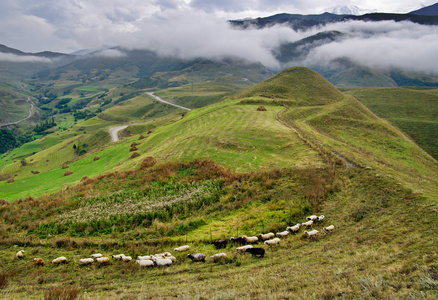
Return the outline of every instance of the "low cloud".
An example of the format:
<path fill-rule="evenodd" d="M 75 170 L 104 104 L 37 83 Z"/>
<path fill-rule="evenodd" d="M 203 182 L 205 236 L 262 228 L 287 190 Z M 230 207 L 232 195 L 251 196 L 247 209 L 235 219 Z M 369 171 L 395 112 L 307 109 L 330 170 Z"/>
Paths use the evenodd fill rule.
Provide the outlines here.
<path fill-rule="evenodd" d="M 334 30 L 338 30 L 346 33 L 348 37 L 342 40 L 328 44 L 322 45 L 314 49 L 309 55 L 304 63 L 309 65 L 324 64 L 329 64 L 330 62 L 340 58 L 346 58 L 356 63 L 373 68 L 382 69 L 400 68 L 412 71 L 429 73 L 438 75 L 438 62 L 436 59 L 436 52 L 438 48 L 438 26 L 427 26 L 416 24 L 409 22 L 399 22 L 387 21 L 375 23 L 371 22 L 364 22 L 353 21 L 327 26 L 327 29 Z"/>
<path fill-rule="evenodd" d="M 47 58 L 34 56 L 20 56 L 12 54 L 6 53 L 0 53 L 0 61 L 17 62 L 33 62 L 46 63 L 50 63 L 53 61 L 52 60 Z"/>

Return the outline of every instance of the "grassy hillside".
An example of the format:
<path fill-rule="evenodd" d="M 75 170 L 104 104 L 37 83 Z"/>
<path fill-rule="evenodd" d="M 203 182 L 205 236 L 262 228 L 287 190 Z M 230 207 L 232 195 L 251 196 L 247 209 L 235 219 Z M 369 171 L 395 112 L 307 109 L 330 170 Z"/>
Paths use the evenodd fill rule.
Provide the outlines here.
<path fill-rule="evenodd" d="M 355 97 L 377 115 L 387 120 L 400 129 L 413 140 L 423 149 L 436 159 L 438 158 L 438 89 L 434 88 L 425 88 L 405 87 L 396 89 L 392 88 L 357 88 L 353 89 L 345 88 L 344 90 Z"/>
<path fill-rule="evenodd" d="M 73 161 L 69 167 L 75 174 L 63 178 L 65 183 L 72 183 L 87 175 L 79 184 L 66 186 L 58 193 L 37 197 L 31 196 L 0 206 L 0 266 L 7 284 L 0 292 L 5 298 L 40 298 L 58 290 L 95 299 L 118 298 L 130 299 L 183 297 L 188 298 L 230 299 L 239 298 L 390 299 L 411 298 L 436 299 L 438 282 L 436 244 L 433 234 L 436 227 L 438 168 L 437 162 L 411 142 L 397 129 L 375 115 L 351 95 L 343 95 L 312 71 L 295 67 L 282 73 L 272 79 L 218 103 L 186 113 L 181 120 L 150 130 L 139 124 L 136 134 L 98 152 L 101 159 L 94 162 L 92 155 Z M 288 226 L 303 222 L 310 214 L 325 215 L 324 221 L 313 226 L 320 231 L 317 239 L 308 239 L 301 231 L 281 239 L 280 245 L 272 248 L 258 243 L 267 250 L 264 258 L 253 258 L 248 254 L 237 254 L 234 244 L 217 250 L 210 243 L 215 239 L 282 231 Z M 118 253 L 133 256 L 165 252 L 175 253 L 177 261 L 167 268 L 142 269 L 137 264 L 112 261 L 107 265 L 80 266 L 77 259 L 99 252 L 107 256 Z M 186 258 L 187 253 L 176 253 L 171 249 L 184 244 L 190 245 L 192 253 L 203 252 L 207 257 L 206 263 L 193 263 Z M 41 257 L 48 261 L 62 254 L 70 261 L 65 265 L 34 266 L 28 258 Z M 58 169 L 41 174 L 39 184 L 49 186 L 63 175 Z M 214 262 L 208 256 L 220 252 L 227 253 L 227 258 Z M 130 160 L 130 147 L 134 141 L 140 156 Z M 15 259 L 14 254 L 20 249 L 26 250 L 26 260 Z M 323 226 L 335 225 L 334 233 L 323 234 Z M 0 190 L 17 188 L 14 184 L 1 182 Z M 265 106 L 266 111 L 258 111 L 259 104 Z M 139 140 L 140 132 L 146 138 Z M 106 174 L 96 175 L 104 169 Z"/>

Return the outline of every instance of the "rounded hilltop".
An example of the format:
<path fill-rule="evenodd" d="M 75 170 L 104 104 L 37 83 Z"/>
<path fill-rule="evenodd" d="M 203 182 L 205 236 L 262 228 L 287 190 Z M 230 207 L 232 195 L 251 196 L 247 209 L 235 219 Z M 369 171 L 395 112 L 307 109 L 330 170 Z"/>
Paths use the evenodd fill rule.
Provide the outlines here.
<path fill-rule="evenodd" d="M 306 67 L 293 67 L 287 69 L 264 81 L 254 86 L 247 89 L 237 96 L 240 98 L 255 97 L 263 97 L 287 101 L 292 105 L 306 106 L 323 105 L 339 101 L 343 99 L 342 93 L 334 86 L 316 72 Z"/>

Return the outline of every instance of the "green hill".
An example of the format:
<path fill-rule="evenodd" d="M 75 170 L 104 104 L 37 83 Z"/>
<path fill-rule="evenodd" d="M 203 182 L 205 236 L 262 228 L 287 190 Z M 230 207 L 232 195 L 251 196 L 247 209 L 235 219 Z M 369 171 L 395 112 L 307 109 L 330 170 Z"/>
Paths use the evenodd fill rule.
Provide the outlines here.
<path fill-rule="evenodd" d="M 278 100 L 284 100 L 288 105 L 301 106 L 305 106 L 322 105 L 338 101 L 343 98 L 342 94 L 337 89 L 321 76 L 311 69 L 300 67 L 295 67 L 286 70 L 274 76 L 269 79 L 246 90 L 237 96 L 241 98 L 262 97 Z"/>
<path fill-rule="evenodd" d="M 291 68 L 241 93 L 214 104 L 176 116 L 173 123 L 149 120 L 154 128 L 133 124 L 127 128 L 133 134 L 116 143 L 108 143 L 105 129 L 113 123 L 96 118 L 77 125 L 59 142 L 49 147 L 56 135 L 48 136 L 42 142 L 48 147 L 26 159 L 27 165 L 4 166 L 15 179 L 13 183 L 0 182 L 1 197 L 13 203 L 3 201 L 0 207 L 0 265 L 6 287 L 0 294 L 10 298 L 40 298 L 51 293 L 86 293 L 89 298 L 169 298 L 174 297 L 224 299 L 244 298 L 385 299 L 415 298 L 434 299 L 437 295 L 437 257 L 433 231 L 436 226 L 438 163 L 389 123 L 379 118 L 350 94 L 343 94 L 314 72 L 304 68 Z M 236 252 L 236 244 L 216 250 L 210 242 L 215 239 L 282 231 L 288 226 L 303 222 L 311 214 L 326 216 L 323 221 L 314 225 L 320 236 L 310 240 L 301 231 L 281 239 L 280 245 L 272 248 L 258 242 L 267 251 L 263 259 Z M 176 262 L 166 268 L 142 268 L 135 264 L 112 261 L 106 265 L 81 266 L 77 260 L 98 252 L 107 256 L 120 253 L 133 256 L 166 252 L 176 255 Z M 92 148 L 82 157 L 74 156 L 72 144 L 101 131 L 101 147 Z M 187 259 L 187 253 L 172 252 L 174 248 L 186 244 L 191 247 L 190 253 L 203 253 L 208 257 L 206 263 L 194 263 Z M 28 257 L 42 257 L 48 262 L 57 256 L 66 256 L 70 262 L 65 265 L 34 266 Z M 58 155 L 55 168 L 31 175 L 31 163 L 46 164 L 50 155 Z M 137 97 L 125 102 L 128 107 L 121 110 L 125 118 L 132 115 L 131 106 L 151 99 Z M 59 164 L 70 155 L 68 169 L 74 173 L 66 177 Z M 27 256 L 24 260 L 13 259 L 18 249 L 24 249 Z M 215 262 L 209 256 L 221 252 L 227 253 L 227 257 Z M 335 232 L 325 234 L 322 228 L 334 224 Z M 133 146 L 139 156 L 131 159 Z M 53 194 L 42 196 L 47 190 Z"/>

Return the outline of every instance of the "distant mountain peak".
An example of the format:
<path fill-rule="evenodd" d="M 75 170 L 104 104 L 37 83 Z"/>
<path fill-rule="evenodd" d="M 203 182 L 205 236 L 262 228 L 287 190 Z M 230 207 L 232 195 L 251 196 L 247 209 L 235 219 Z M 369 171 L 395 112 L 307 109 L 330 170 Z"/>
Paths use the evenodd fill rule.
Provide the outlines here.
<path fill-rule="evenodd" d="M 359 7 L 351 5 L 347 5 L 349 6 L 338 6 L 332 7 L 326 10 L 326 12 L 327 12 L 338 15 L 361 15 L 374 12 L 376 11 L 360 9 Z"/>

